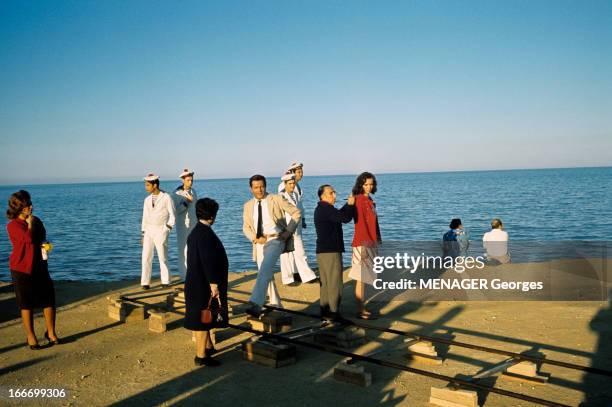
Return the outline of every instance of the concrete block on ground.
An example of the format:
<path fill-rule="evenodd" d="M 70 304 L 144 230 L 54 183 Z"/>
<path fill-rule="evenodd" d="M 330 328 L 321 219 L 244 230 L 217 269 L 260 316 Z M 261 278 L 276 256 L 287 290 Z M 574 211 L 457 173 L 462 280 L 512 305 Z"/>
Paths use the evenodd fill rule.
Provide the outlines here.
<path fill-rule="evenodd" d="M 529 361 L 523 361 L 507 368 L 505 372 L 503 372 L 502 377 L 506 379 L 521 381 L 521 382 L 538 383 L 543 384 L 548 382 L 550 375 L 548 374 L 543 374 L 538 371 L 536 363 Z"/>
<path fill-rule="evenodd" d="M 434 346 L 431 342 L 427 341 L 416 341 L 418 342 L 412 344 L 408 346 L 408 349 L 412 352 L 429 355 L 432 356 L 438 356 L 437 352 Z"/>
<path fill-rule="evenodd" d="M 126 320 L 126 311 L 125 307 L 123 307 L 122 303 L 118 303 L 116 304 L 112 304 L 108 305 L 108 317 L 116 321 L 125 322 Z"/>
<path fill-rule="evenodd" d="M 119 306 L 122 301 L 120 297 L 121 297 L 120 294 L 111 294 L 106 297 L 106 298 L 109 302 L 109 304 Z"/>
<path fill-rule="evenodd" d="M 449 387 L 442 388 L 432 387 L 431 390 L 429 402 L 432 404 L 444 407 L 478 407 L 478 395 L 476 391 L 458 389 L 454 389 Z"/>
<path fill-rule="evenodd" d="M 154 310 L 148 310 L 149 318 L 149 330 L 157 333 L 161 333 L 166 332 L 167 326 L 168 314 L 165 312 Z"/>
<path fill-rule="evenodd" d="M 371 385 L 372 380 L 372 376 L 370 372 L 366 372 L 363 366 L 355 364 L 349 364 L 345 361 L 343 361 L 334 368 L 333 376 L 335 380 L 360 386 L 367 387 Z"/>
<path fill-rule="evenodd" d="M 528 361 L 523 361 L 507 368 L 507 372 L 525 376 L 537 376 L 537 366 L 534 362 Z"/>
<path fill-rule="evenodd" d="M 435 347 L 431 342 L 427 341 L 415 340 L 409 342 L 408 347 L 409 353 L 405 356 L 412 361 L 417 362 L 431 364 L 435 365 L 439 365 L 443 363 L 442 357 L 439 357 L 438 353 Z"/>

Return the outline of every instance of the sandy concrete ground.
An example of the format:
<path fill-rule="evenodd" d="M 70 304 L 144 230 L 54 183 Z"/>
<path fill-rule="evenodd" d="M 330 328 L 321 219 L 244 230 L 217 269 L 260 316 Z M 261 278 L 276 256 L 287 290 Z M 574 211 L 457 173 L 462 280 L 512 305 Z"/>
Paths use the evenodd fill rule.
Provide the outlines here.
<path fill-rule="evenodd" d="M 370 365 L 364 365 L 373 375 L 372 386 L 364 388 L 337 382 L 329 375 L 342 357 L 305 348 L 298 348 L 298 362 L 294 365 L 273 369 L 244 361 L 234 346 L 251 335 L 228 329 L 218 332 L 216 345 L 222 366 L 217 368 L 196 368 L 193 363 L 194 351 L 191 332 L 184 329 L 180 317 L 173 317 L 167 333 L 159 334 L 148 331 L 148 321 L 125 323 L 113 322 L 107 315 L 107 293 L 139 291 L 137 281 L 109 283 L 56 282 L 57 296 L 61 306 L 58 316 L 58 332 L 66 343 L 34 352 L 25 346 L 25 337 L 19 320 L 15 320 L 15 306 L 10 287 L 0 287 L 0 385 L 4 398 L 10 388 L 64 388 L 69 394 L 61 400 L 0 400 L 4 405 L 81 405 L 85 406 L 216 405 L 309 406 L 334 404 L 338 406 L 394 405 L 417 406 L 427 405 L 431 386 L 443 387 L 446 383 L 411 373 Z M 381 326 L 425 334 L 439 334 L 459 340 L 518 352 L 535 349 L 555 359 L 612 370 L 612 310 L 609 304 L 600 302 L 468 302 L 448 301 L 416 303 L 396 301 L 379 305 L 382 318 L 372 323 Z M 551 375 L 549 383 L 544 385 L 525 384 L 496 377 L 485 380 L 486 384 L 570 405 L 608 405 L 612 399 L 612 379 L 547 365 L 540 370 Z M 415 363 L 411 366 L 449 375 L 473 374 L 505 359 L 505 357 L 456 347 L 440 347 L 445 362 L 439 366 Z M 406 346 L 402 337 L 368 330 L 368 343 L 352 351 L 363 354 L 382 349 L 375 357 L 405 363 Z M 297 287 L 280 287 L 286 308 L 317 312 L 318 284 L 303 284 Z M 255 273 L 231 274 L 230 297 L 247 299 L 254 282 Z M 480 394 L 480 402 L 488 406 L 525 406 L 533 404 L 493 394 Z M 354 311 L 353 284 L 346 282 L 342 312 L 351 318 Z M 36 317 L 36 330 L 42 344 L 44 329 L 42 318 Z M 317 322 L 304 318 L 294 317 L 294 327 Z M 233 322 L 243 323 L 245 318 L 236 318 Z M 164 296 L 149 300 L 163 302 Z"/>

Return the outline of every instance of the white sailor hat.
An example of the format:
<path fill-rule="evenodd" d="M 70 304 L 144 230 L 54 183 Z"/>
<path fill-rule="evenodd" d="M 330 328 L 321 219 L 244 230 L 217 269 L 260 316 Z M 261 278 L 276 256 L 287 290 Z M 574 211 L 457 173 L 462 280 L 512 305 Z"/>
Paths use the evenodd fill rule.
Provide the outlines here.
<path fill-rule="evenodd" d="M 192 176 L 194 175 L 194 171 L 188 170 L 190 169 L 185 168 L 181 174 L 180 173 L 179 178 L 182 178 L 188 176 Z"/>
<path fill-rule="evenodd" d="M 144 177 L 144 181 L 150 182 L 154 181 L 159 180 L 159 176 L 155 175 L 154 173 L 150 173 L 146 176 Z"/>
<path fill-rule="evenodd" d="M 289 180 L 291 180 L 295 179 L 295 174 L 288 172 L 286 172 L 281 178 L 282 181 L 285 182 Z"/>
<path fill-rule="evenodd" d="M 287 171 L 292 171 L 298 168 L 304 167 L 302 166 L 304 165 L 300 162 L 293 162 L 287 169 Z"/>

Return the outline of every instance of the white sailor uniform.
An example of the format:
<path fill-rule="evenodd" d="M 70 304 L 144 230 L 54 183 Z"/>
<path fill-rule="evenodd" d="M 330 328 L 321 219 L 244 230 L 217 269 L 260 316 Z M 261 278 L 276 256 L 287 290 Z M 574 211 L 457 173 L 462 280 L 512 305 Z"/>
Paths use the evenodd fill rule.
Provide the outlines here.
<path fill-rule="evenodd" d="M 186 192 L 181 185 L 175 191 L 173 196 L 176 212 L 176 229 L 178 256 L 178 268 L 181 279 L 185 279 L 186 275 L 187 243 L 187 238 L 197 223 L 195 207 L 197 200 L 197 193 L 193 188 Z M 186 197 L 189 193 L 192 198 L 191 203 Z"/>
<path fill-rule="evenodd" d="M 308 282 L 316 279 L 316 275 L 307 263 L 307 258 L 302 238 L 302 225 L 300 222 L 297 228 L 293 235 L 294 243 L 294 251 L 285 253 L 280 256 L 281 272 L 282 280 L 283 284 L 290 284 L 294 282 L 294 273 L 299 273 L 302 282 Z M 303 215 L 305 213 L 301 200 L 301 194 L 297 194 L 297 185 L 292 194 L 285 191 L 281 195 L 300 210 Z M 287 222 L 291 220 L 290 216 L 286 214 Z"/>
<path fill-rule="evenodd" d="M 142 222 L 143 244 L 141 285 L 150 285 L 152 270 L 152 264 L 154 248 L 157 252 L 160 265 L 161 279 L 162 284 L 169 284 L 171 276 L 168 266 L 168 236 L 172 227 L 175 225 L 175 211 L 173 201 L 169 194 L 162 191 L 156 195 L 151 194 L 145 198 L 144 202 Z"/>

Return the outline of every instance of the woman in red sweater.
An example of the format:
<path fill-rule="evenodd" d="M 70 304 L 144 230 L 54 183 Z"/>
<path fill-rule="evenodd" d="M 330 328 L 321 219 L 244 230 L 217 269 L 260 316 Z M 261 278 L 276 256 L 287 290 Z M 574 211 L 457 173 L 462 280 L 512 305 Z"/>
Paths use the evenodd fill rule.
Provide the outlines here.
<path fill-rule="evenodd" d="M 353 241 L 352 266 L 348 276 L 356 281 L 356 289 L 355 293 L 358 310 L 357 318 L 366 319 L 374 319 L 373 314 L 365 309 L 365 284 L 372 285 L 376 278 L 376 274 L 373 269 L 374 265 L 374 259 L 378 254 L 377 248 L 381 242 L 381 238 L 375 204 L 371 196 L 377 192 L 377 182 L 375 176 L 368 172 L 364 172 L 357 177 L 352 193 L 355 197 L 355 229 Z"/>
<path fill-rule="evenodd" d="M 7 230 L 13 249 L 9 258 L 9 265 L 16 296 L 16 300 L 21 312 L 22 321 L 27 337 L 27 343 L 31 349 L 40 349 L 36 335 L 33 328 L 33 309 L 38 308 L 43 308 L 47 331 L 45 337 L 51 346 L 59 343 L 55 330 L 55 293 L 53 283 L 49 275 L 46 254 L 48 248 L 46 240 L 46 231 L 41 220 L 31 214 L 33 208 L 30 195 L 27 191 L 21 190 L 12 194 L 8 202 L 7 216 L 10 221 L 7 225 Z"/>

